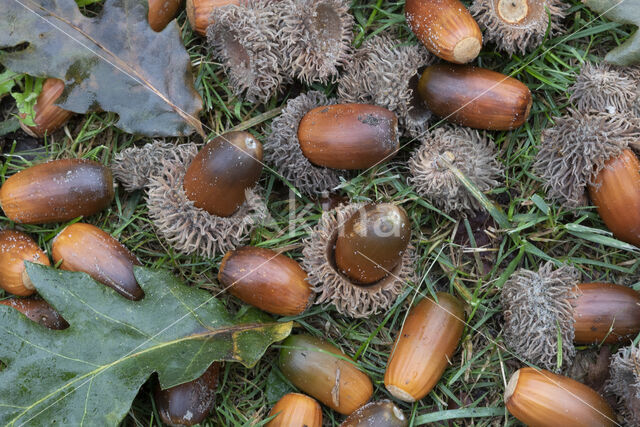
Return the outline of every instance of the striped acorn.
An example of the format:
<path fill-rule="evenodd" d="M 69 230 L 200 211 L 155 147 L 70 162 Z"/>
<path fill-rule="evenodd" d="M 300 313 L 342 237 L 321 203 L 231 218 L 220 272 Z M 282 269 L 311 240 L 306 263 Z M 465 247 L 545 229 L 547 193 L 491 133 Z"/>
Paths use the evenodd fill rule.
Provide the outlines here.
<path fill-rule="evenodd" d="M 314 399 L 308 396 L 297 393 L 289 393 L 282 397 L 271 410 L 268 416 L 276 416 L 265 427 L 322 427 L 322 410 L 318 402 Z"/>

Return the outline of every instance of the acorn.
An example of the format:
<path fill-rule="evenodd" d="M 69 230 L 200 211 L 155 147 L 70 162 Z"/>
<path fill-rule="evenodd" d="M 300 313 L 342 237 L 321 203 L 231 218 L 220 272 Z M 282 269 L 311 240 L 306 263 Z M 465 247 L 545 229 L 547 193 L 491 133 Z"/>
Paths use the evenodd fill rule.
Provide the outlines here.
<path fill-rule="evenodd" d="M 247 132 L 229 132 L 214 139 L 205 146 L 195 157 L 187 169 L 183 184 L 187 197 L 194 202 L 195 206 L 205 210 L 213 215 L 224 217 L 231 216 L 245 200 L 245 190 L 255 186 L 260 176 L 262 169 L 262 146 L 260 142 Z"/>
<path fill-rule="evenodd" d="M 402 329 L 395 341 L 387 366 L 384 378 L 385 387 L 397 399 L 408 402 L 413 402 L 421 399 L 427 395 L 438 382 L 445 370 L 461 338 L 464 327 L 464 308 L 462 302 L 450 294 L 440 292 L 436 294 L 437 302 L 429 298 L 425 298 L 410 310 Z"/>
<path fill-rule="evenodd" d="M 106 208 L 114 197 L 113 179 L 110 170 L 97 162 L 81 159 L 61 159 L 29 167 L 9 177 L 0 189 L 0 204 L 5 214 L 11 221 L 27 224 L 39 224 L 68 221 L 80 216 L 90 216 Z"/>
<path fill-rule="evenodd" d="M 210 24 L 210 16 L 213 9 L 231 4 L 234 5 L 240 5 L 242 0 L 186 0 L 186 7 L 187 17 L 191 27 L 195 32 L 201 36 L 206 36 L 206 32 L 207 28 Z"/>
<path fill-rule="evenodd" d="M 148 21 L 150 26 L 154 31 L 159 32 L 163 30 L 171 20 L 175 17 L 182 2 L 182 0 L 148 0 L 148 6 L 149 10 L 148 15 Z"/>
<path fill-rule="evenodd" d="M 161 421 L 166 424 L 171 425 L 191 426 L 201 423 L 209 414 L 214 409 L 215 403 L 215 398 L 218 382 L 219 370 L 220 364 L 214 361 L 200 377 L 194 380 L 163 390 L 159 383 L 156 384 L 154 398 Z"/>
<path fill-rule="evenodd" d="M 287 338 L 283 343 L 278 362 L 279 368 L 285 376 L 292 384 L 305 393 L 317 399 L 322 403 L 341 414 L 348 415 L 364 404 L 373 396 L 373 384 L 367 375 L 358 369 L 342 351 L 327 342 L 308 335 L 294 335 Z"/>
<path fill-rule="evenodd" d="M 613 232 L 614 236 L 621 240 L 640 247 L 640 163 L 634 153 L 629 149 L 625 149 L 619 156 L 610 158 L 601 170 L 596 174 L 588 185 L 589 194 L 592 202 L 597 208 L 599 214 L 609 230 Z"/>
<path fill-rule="evenodd" d="M 595 391 L 587 386 L 569 378 L 548 371 L 525 367 L 515 372 L 511 377 L 506 388 L 504 398 L 507 410 L 515 417 L 526 425 L 537 426 L 609 426 L 617 425 L 616 416 L 607 402 Z"/>
<path fill-rule="evenodd" d="M 41 138 L 51 134 L 62 127 L 73 114 L 73 112 L 65 110 L 56 105 L 55 103 L 62 93 L 65 86 L 63 81 L 55 78 L 47 78 L 44 82 L 40 93 L 34 106 L 34 115 L 33 120 L 36 126 L 31 126 L 27 125 L 21 121 L 20 124 L 22 129 L 28 134 L 36 138 Z"/>
<path fill-rule="evenodd" d="M 482 47 L 482 34 L 478 25 L 464 5 L 459 0 L 407 0 L 405 7 L 406 21 L 410 28 L 427 49 L 437 56 L 447 61 L 460 64 L 471 62 L 477 57 Z"/>
<path fill-rule="evenodd" d="M 247 303 L 273 314 L 288 316 L 302 314 L 311 303 L 313 294 L 307 280 L 307 274 L 295 260 L 271 250 L 257 247 L 243 247 L 238 249 L 227 252 L 221 262 L 218 279 L 228 292 Z"/>
<path fill-rule="evenodd" d="M 411 237 L 411 225 L 407 213 L 402 207 L 388 203 L 367 205 L 353 214 L 340 230 L 335 245 L 335 263 L 342 273 L 358 284 L 369 285 L 379 281 L 398 265 Z"/>
<path fill-rule="evenodd" d="M 110 235 L 97 227 L 90 224 L 80 223 L 75 223 L 63 229 L 54 239 L 52 243 L 52 258 L 56 264 L 62 262 L 59 267 L 64 270 L 85 272 L 97 281 L 112 288 L 127 299 L 134 300 L 140 300 L 145 295 L 137 283 L 133 273 L 133 265 L 141 265 L 137 258 L 123 245 Z"/>
<path fill-rule="evenodd" d="M 30 279 L 27 275 L 24 262 L 27 261 L 48 266 L 50 265 L 49 259 L 43 250 L 41 250 L 33 239 L 21 231 L 3 230 L 0 233 L 0 287 L 6 291 L 15 295 L 22 296 L 27 296 L 35 293 L 35 289 Z"/>
<path fill-rule="evenodd" d="M 408 420 L 400 409 L 389 400 L 384 400 L 376 402 L 370 402 L 357 410 L 344 420 L 340 427 L 404 427 L 408 426 Z"/>
<path fill-rule="evenodd" d="M 515 79 L 497 72 L 477 67 L 446 64 L 437 64 L 426 68 L 421 77 L 418 84 L 418 92 L 430 110 L 435 114 L 446 120 L 468 127 L 491 130 L 511 130 L 519 127 L 525 123 L 529 115 L 532 105 L 532 96 L 530 90 L 522 83 Z"/>
<path fill-rule="evenodd" d="M 69 325 L 60 315 L 57 311 L 50 306 L 47 302 L 41 299 L 31 298 L 7 298 L 9 299 L 0 300 L 0 305 L 4 305 L 12 307 L 19 311 L 31 320 L 41 325 L 50 329 L 59 330 L 66 329 Z"/>
<path fill-rule="evenodd" d="M 318 402 L 312 398 L 302 394 L 296 393 L 290 393 L 283 396 L 274 406 L 269 413 L 268 417 L 275 416 L 272 420 L 267 423 L 265 427 L 322 427 L 322 410 Z"/>

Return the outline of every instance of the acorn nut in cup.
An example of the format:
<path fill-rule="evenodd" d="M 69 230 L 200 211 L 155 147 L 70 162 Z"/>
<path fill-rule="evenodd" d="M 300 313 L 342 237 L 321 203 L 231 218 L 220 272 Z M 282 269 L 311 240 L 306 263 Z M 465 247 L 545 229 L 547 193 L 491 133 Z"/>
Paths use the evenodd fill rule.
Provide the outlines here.
<path fill-rule="evenodd" d="M 52 308 L 47 302 L 41 299 L 31 298 L 7 298 L 9 299 L 0 300 L 0 305 L 5 305 L 14 308 L 19 311 L 31 320 L 49 329 L 58 330 L 66 329 L 69 325 L 60 315 L 57 311 Z"/>
<path fill-rule="evenodd" d="M 231 4 L 236 5 L 240 5 L 242 0 L 186 0 L 186 7 L 187 17 L 191 27 L 196 33 L 202 36 L 206 36 L 206 32 L 207 28 L 210 24 L 210 16 L 213 9 Z"/>
<path fill-rule="evenodd" d="M 492 130 L 511 130 L 519 127 L 525 123 L 529 115 L 532 105 L 532 95 L 527 86 L 515 79 L 493 71 L 477 67 L 447 64 L 439 64 L 428 67 L 423 73 L 418 84 L 418 92 L 430 110 L 435 114 L 451 122 L 472 128 Z"/>
<path fill-rule="evenodd" d="M 283 396 L 274 406 L 269 413 L 269 417 L 276 415 L 270 422 L 266 424 L 266 427 L 322 427 L 322 411 L 318 402 L 309 396 L 297 393 L 290 393 Z"/>
<path fill-rule="evenodd" d="M 288 316 L 300 314 L 311 304 L 312 292 L 306 280 L 308 276 L 295 260 L 271 250 L 257 247 L 244 247 L 228 252 L 222 260 L 218 278 L 223 287 L 230 293 L 245 302 L 273 314 Z"/>
<path fill-rule="evenodd" d="M 137 283 L 133 273 L 133 265 L 141 265 L 137 259 L 128 249 L 109 234 L 90 224 L 80 223 L 75 223 L 62 230 L 54 239 L 52 245 L 52 257 L 55 263 L 62 261 L 60 268 L 64 270 L 85 272 L 95 280 L 113 289 L 126 298 L 132 300 L 140 300 L 145 295 Z"/>
<path fill-rule="evenodd" d="M 422 43 L 434 54 L 447 61 L 462 64 L 473 61 L 479 53 L 482 47 L 482 34 L 478 25 L 464 5 L 459 0 L 407 0 L 405 7 L 406 21 L 410 28 Z"/>
<path fill-rule="evenodd" d="M 35 293 L 35 289 L 26 272 L 24 261 L 27 261 L 44 265 L 51 265 L 48 256 L 41 250 L 33 239 L 21 231 L 4 230 L 0 232 L 0 287 L 6 291 L 15 295 L 22 296 L 27 296 Z"/>
<path fill-rule="evenodd" d="M 385 387 L 397 399 L 408 402 L 413 402 L 421 399 L 427 395 L 438 382 L 445 370 L 461 338 L 464 327 L 464 320 L 465 316 L 462 302 L 448 293 L 440 292 L 436 294 L 437 302 L 429 298 L 425 298 L 412 308 L 393 346 L 384 378 Z"/>
<path fill-rule="evenodd" d="M 606 401 L 595 391 L 587 386 L 572 379 L 543 370 L 526 367 L 515 372 L 508 382 L 504 398 L 507 410 L 520 421 L 529 426 L 610 426 L 617 425 L 616 417 L 613 411 Z"/>
<path fill-rule="evenodd" d="M 0 204 L 6 216 L 14 222 L 28 224 L 39 224 L 68 221 L 79 216 L 90 216 L 106 208 L 111 202 L 114 196 L 113 180 L 111 172 L 108 168 L 96 162 L 82 159 L 61 159 L 29 167 L 9 177 L 0 189 Z"/>
<path fill-rule="evenodd" d="M 182 0 L 148 0 L 148 5 L 149 9 L 148 16 L 148 21 L 150 26 L 154 31 L 159 32 L 163 30 L 171 20 L 175 17 L 182 2 Z"/>
<path fill-rule="evenodd" d="M 283 343 L 278 362 L 279 368 L 285 376 L 292 384 L 305 393 L 317 399 L 322 403 L 341 414 L 348 415 L 364 404 L 373 396 L 373 385 L 368 376 L 357 368 L 354 364 L 346 361 L 350 358 L 337 348 L 327 342 L 308 335 L 294 335 L 287 338 Z"/>
<path fill-rule="evenodd" d="M 46 135 L 49 135 L 62 127 L 73 114 L 71 111 L 65 110 L 54 104 L 62 93 L 64 89 L 64 81 L 54 78 L 47 78 L 44 82 L 40 93 L 36 101 L 34 108 L 35 117 L 33 119 L 35 126 L 28 126 L 21 121 L 20 124 L 23 130 L 28 134 L 36 138 L 42 138 Z"/>
<path fill-rule="evenodd" d="M 344 420 L 340 427 L 404 427 L 408 426 L 408 420 L 400 409 L 388 399 L 376 402 L 370 402 L 357 410 Z"/>

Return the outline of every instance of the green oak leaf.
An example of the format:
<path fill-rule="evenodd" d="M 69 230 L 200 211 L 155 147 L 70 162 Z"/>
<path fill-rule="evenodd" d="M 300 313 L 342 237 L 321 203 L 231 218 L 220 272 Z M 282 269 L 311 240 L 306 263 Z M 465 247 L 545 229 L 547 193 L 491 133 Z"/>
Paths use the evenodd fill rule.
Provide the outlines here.
<path fill-rule="evenodd" d="M 583 0 L 584 4 L 594 11 L 601 14 L 609 20 L 623 24 L 631 24 L 636 26 L 640 26 L 640 0 Z M 640 31 L 636 31 L 633 35 L 620 46 L 612 50 L 606 55 L 605 60 L 610 63 L 623 66 L 629 66 L 640 62 Z"/>
<path fill-rule="evenodd" d="M 27 273 L 38 291 L 70 324 L 69 328 L 60 331 L 50 330 L 28 319 L 13 308 L 0 305 L 0 359 L 6 366 L 0 373 L 0 425 L 116 425 L 123 419 L 139 389 L 153 372 L 157 372 L 161 387 L 166 388 L 198 378 L 213 361 L 236 361 L 253 367 L 271 343 L 282 340 L 290 334 L 292 322 L 279 323 L 254 308 L 234 319 L 220 302 L 205 291 L 186 286 L 165 272 L 136 267 L 135 275 L 146 296 L 140 301 L 127 301 L 110 288 L 95 282 L 87 274 L 56 270 L 36 264 L 27 264 Z"/>
<path fill-rule="evenodd" d="M 107 111 L 120 115 L 116 126 L 127 132 L 153 136 L 173 136 L 190 134 L 195 129 L 203 135 L 201 123 L 197 117 L 202 107 L 202 99 L 194 88 L 190 59 L 182 43 L 178 26 L 174 20 L 161 32 L 155 33 L 147 23 L 147 0 L 106 0 L 99 16 L 92 18 L 83 15 L 74 0 L 3 0 L 0 14 L 0 50 L 0 63 L 13 71 L 40 77 L 54 77 L 65 81 L 65 90 L 58 100 L 58 105 L 67 110 L 79 113 Z"/>

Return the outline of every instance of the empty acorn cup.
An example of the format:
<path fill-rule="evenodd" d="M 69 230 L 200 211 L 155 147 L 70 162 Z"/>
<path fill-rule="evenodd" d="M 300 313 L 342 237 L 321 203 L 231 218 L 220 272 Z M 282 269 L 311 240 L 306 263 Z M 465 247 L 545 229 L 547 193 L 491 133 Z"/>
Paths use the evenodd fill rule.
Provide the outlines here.
<path fill-rule="evenodd" d="M 35 241 L 23 232 L 11 230 L 2 230 L 0 233 L 0 287 L 4 290 L 12 294 L 20 296 L 28 296 L 36 292 L 34 287 L 26 272 L 25 265 L 25 261 L 47 265 L 51 265 L 48 256 L 40 249 Z"/>
<path fill-rule="evenodd" d="M 604 62 L 598 63 L 586 62 L 582 67 L 576 81 L 570 88 L 570 100 L 577 110 L 585 113 L 594 112 L 605 112 L 611 114 L 625 114 L 633 111 L 635 101 L 637 97 L 637 91 L 638 83 L 637 79 L 623 68 L 616 68 Z"/>
<path fill-rule="evenodd" d="M 638 412 L 638 390 L 640 390 L 640 372 L 638 369 L 638 360 L 640 360 L 640 345 L 632 345 L 622 348 L 611 357 L 610 366 L 610 377 L 605 384 L 605 391 L 614 395 L 618 400 L 618 404 L 615 409 L 620 415 L 624 421 L 621 425 L 640 425 L 640 412 Z"/>
<path fill-rule="evenodd" d="M 57 311 L 50 306 L 46 301 L 38 298 L 8 298 L 0 301 L 0 305 L 3 305 L 11 307 L 19 311 L 31 320 L 41 325 L 50 329 L 59 330 L 66 329 L 69 325 L 60 315 Z"/>

